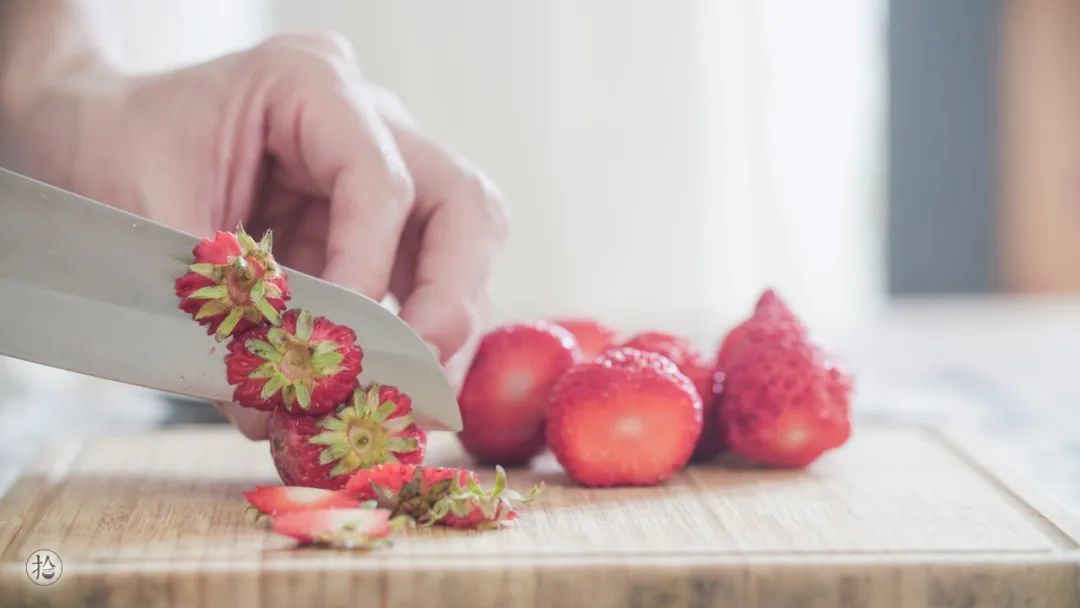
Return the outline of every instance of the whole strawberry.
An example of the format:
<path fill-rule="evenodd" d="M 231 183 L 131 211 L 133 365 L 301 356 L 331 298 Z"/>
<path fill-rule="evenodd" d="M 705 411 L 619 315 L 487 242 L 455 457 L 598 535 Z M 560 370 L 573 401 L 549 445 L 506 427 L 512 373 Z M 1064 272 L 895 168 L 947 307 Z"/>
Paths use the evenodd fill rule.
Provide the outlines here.
<path fill-rule="evenodd" d="M 808 331 L 802 323 L 773 289 L 766 289 L 759 298 L 752 316 L 733 328 L 724 338 L 718 350 L 715 363 L 717 371 L 725 373 L 728 366 L 738 355 L 739 351 L 748 345 L 773 341 L 778 337 L 788 335 L 805 337 Z"/>
<path fill-rule="evenodd" d="M 290 310 L 283 315 L 281 327 L 258 327 L 235 337 L 229 345 L 225 359 L 228 383 L 236 386 L 233 399 L 241 405 L 263 410 L 282 408 L 294 412 L 316 414 L 330 411 L 347 398 L 357 384 L 357 376 L 361 370 L 362 351 L 356 344 L 356 337 L 352 329 L 337 325 L 322 317 L 314 317 L 307 310 Z"/>
<path fill-rule="evenodd" d="M 208 333 L 213 334 L 220 341 L 256 326 L 279 324 L 279 312 L 284 309 L 290 294 L 285 275 L 271 253 L 272 237 L 269 231 L 258 244 L 239 227 L 236 233 L 218 232 L 211 238 L 202 240 L 192 251 L 196 262 L 188 266 L 188 272 L 175 281 L 175 294 L 181 298 L 180 309 L 192 315 L 197 322 L 208 326 Z"/>
<path fill-rule="evenodd" d="M 702 430 L 702 402 L 693 385 L 668 358 L 657 354 L 626 348 L 608 352 L 595 360 L 577 365 L 561 377 L 552 392 L 547 419 L 547 443 L 571 478 L 587 486 L 648 485 L 663 482 L 684 466 L 691 456 Z"/>
<path fill-rule="evenodd" d="M 833 359 L 807 340 L 805 329 L 786 307 L 777 310 L 783 315 L 762 314 L 760 304 L 758 312 L 744 324 L 746 338 L 727 361 L 719 411 L 722 431 L 730 449 L 750 461 L 772 467 L 804 467 L 828 450 L 842 445 L 850 436 L 849 403 L 852 385 L 850 375 Z"/>
<path fill-rule="evenodd" d="M 343 492 L 359 501 L 373 500 L 396 515 L 407 516 L 424 525 L 440 525 L 462 529 L 483 529 L 497 527 L 516 518 L 516 506 L 534 501 L 542 491 L 542 486 L 534 486 L 526 496 L 506 488 L 506 473 L 502 467 L 496 467 L 495 483 L 490 492 L 481 487 L 474 472 L 462 468 L 426 467 L 390 463 L 355 472 Z"/>
<path fill-rule="evenodd" d="M 394 462 L 417 464 L 422 461 L 426 444 L 426 434 L 415 426 L 412 414 L 411 399 L 391 386 L 370 385 L 355 390 L 351 400 L 331 412 L 318 416 L 295 414 L 283 409 L 276 409 L 270 417 L 269 434 L 272 458 L 284 484 L 335 489 L 343 488 L 352 472 L 381 463 Z"/>
<path fill-rule="evenodd" d="M 586 318 L 571 318 L 552 321 L 570 332 L 574 337 L 584 360 L 589 360 L 598 356 L 613 344 L 617 333 L 613 328 L 598 321 Z"/>
<path fill-rule="evenodd" d="M 459 437 L 466 450 L 481 461 L 511 465 L 526 463 L 544 447 L 544 420 L 551 388 L 557 379 L 580 358 L 573 336 L 560 326 L 542 323 L 508 325 L 494 330 L 483 337 L 459 395 L 463 427 Z"/>
<path fill-rule="evenodd" d="M 723 445 L 720 434 L 715 432 L 716 420 L 716 409 L 714 400 L 715 368 L 713 363 L 707 360 L 700 350 L 684 337 L 664 332 L 651 331 L 636 334 L 620 346 L 663 355 L 673 362 L 681 372 L 689 378 L 694 385 L 703 404 L 703 430 L 694 451 L 694 458 L 701 459 L 713 457 L 722 451 Z"/>

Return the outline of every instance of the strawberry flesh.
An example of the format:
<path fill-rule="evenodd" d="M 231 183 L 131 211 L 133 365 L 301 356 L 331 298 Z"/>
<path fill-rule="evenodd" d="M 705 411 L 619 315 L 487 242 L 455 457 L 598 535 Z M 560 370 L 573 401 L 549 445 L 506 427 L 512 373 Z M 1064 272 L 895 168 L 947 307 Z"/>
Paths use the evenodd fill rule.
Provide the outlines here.
<path fill-rule="evenodd" d="M 589 486 L 648 485 L 663 482 L 684 466 L 691 456 L 702 429 L 702 402 L 693 385 L 668 358 L 656 354 L 626 348 L 609 352 L 597 359 L 574 367 L 561 378 L 553 390 L 547 421 L 547 443 L 572 479 Z"/>
<path fill-rule="evenodd" d="M 272 530 L 276 533 L 293 538 L 303 544 L 318 544 L 351 549 L 360 548 L 369 548 L 391 535 L 390 511 L 384 509 L 352 508 L 339 508 L 295 511 L 283 514 L 274 518 L 272 524 Z"/>
<path fill-rule="evenodd" d="M 261 512 L 272 516 L 290 512 L 315 509 L 346 508 L 353 508 L 360 507 L 360 502 L 343 492 L 323 489 L 299 486 L 260 486 L 243 494 L 249 503 Z"/>
<path fill-rule="evenodd" d="M 664 332 L 650 331 L 634 335 L 621 346 L 663 355 L 673 362 L 684 375 L 692 381 L 703 403 L 703 430 L 694 451 L 694 459 L 707 459 L 720 453 L 724 447 L 720 437 L 714 430 L 716 423 L 716 409 L 714 401 L 715 367 L 694 344 L 684 337 Z"/>

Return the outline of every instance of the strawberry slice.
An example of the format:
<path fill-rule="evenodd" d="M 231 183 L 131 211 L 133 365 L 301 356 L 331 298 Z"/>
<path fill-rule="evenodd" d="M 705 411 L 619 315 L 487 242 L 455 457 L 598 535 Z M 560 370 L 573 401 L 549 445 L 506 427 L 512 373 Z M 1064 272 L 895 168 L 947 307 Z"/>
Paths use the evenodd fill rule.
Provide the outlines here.
<path fill-rule="evenodd" d="M 577 365 L 561 377 L 553 390 L 547 420 L 547 443 L 569 475 L 578 482 L 590 486 L 648 485 L 662 482 L 684 466 L 691 456 L 702 429 L 702 402 L 693 385 L 669 359 L 660 355 L 627 348 L 608 352 L 594 361 Z"/>
<path fill-rule="evenodd" d="M 617 334 L 616 330 L 609 326 L 593 319 L 583 318 L 569 318 L 552 321 L 573 334 L 584 359 L 589 360 L 598 356 L 613 344 Z"/>
<path fill-rule="evenodd" d="M 571 333 L 556 325 L 541 322 L 505 326 L 491 331 L 482 339 L 459 396 L 463 426 L 459 437 L 466 450 L 480 461 L 512 465 L 526 463 L 544 448 L 544 419 L 551 388 L 557 379 L 581 357 Z"/>
<path fill-rule="evenodd" d="M 391 512 L 384 509 L 351 508 L 347 509 L 322 509 L 295 511 L 275 517 L 271 529 L 276 533 L 293 538 L 303 544 L 318 544 L 350 549 L 357 548 L 371 548 L 390 535 L 394 527 L 390 519 Z"/>
<path fill-rule="evenodd" d="M 360 502 L 344 492 L 300 486 L 259 486 L 243 494 L 249 503 L 261 512 L 273 516 L 291 512 L 316 509 L 345 508 L 354 508 L 360 506 Z"/>

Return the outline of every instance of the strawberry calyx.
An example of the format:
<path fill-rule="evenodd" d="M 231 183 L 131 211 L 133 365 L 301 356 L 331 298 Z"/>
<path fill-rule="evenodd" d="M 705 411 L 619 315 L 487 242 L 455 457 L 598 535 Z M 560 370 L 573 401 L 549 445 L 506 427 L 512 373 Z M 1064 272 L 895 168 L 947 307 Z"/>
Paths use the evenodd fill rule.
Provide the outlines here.
<path fill-rule="evenodd" d="M 207 279 L 209 283 L 185 295 L 185 299 L 205 301 L 194 313 L 194 320 L 199 321 L 224 315 L 215 332 L 215 337 L 220 341 L 230 336 L 243 319 L 254 325 L 264 324 L 279 325 L 281 321 L 278 309 L 288 297 L 283 288 L 284 273 L 272 256 L 272 234 L 269 230 L 258 243 L 239 226 L 232 247 L 224 245 L 214 248 L 212 261 L 199 260 L 188 266 L 189 272 Z M 230 234 L 219 233 L 215 240 L 206 244 L 214 244 Z"/>
<path fill-rule="evenodd" d="M 335 413 L 324 417 L 317 423 L 325 430 L 307 439 L 310 444 L 326 446 L 319 455 L 319 463 L 323 465 L 336 462 L 329 476 L 337 476 L 382 463 L 398 461 L 397 455 L 412 452 L 419 448 L 417 437 L 406 434 L 414 425 L 414 418 L 410 413 L 405 413 L 391 400 L 380 401 L 380 386 L 376 384 L 354 389 L 351 401 L 343 406 Z"/>
<path fill-rule="evenodd" d="M 273 327 L 266 333 L 266 339 L 247 339 L 244 344 L 248 352 L 262 359 L 265 362 L 249 373 L 247 377 L 267 379 L 260 392 L 261 399 L 267 400 L 280 390 L 283 403 L 287 405 L 297 404 L 303 409 L 308 409 L 311 404 L 312 393 L 318 381 L 339 374 L 344 355 L 337 351 L 342 345 L 332 340 L 312 340 L 313 316 L 308 310 L 300 310 L 296 322 L 295 332 L 291 334 L 280 327 Z"/>
<path fill-rule="evenodd" d="M 502 523 L 516 518 L 516 506 L 533 502 L 540 496 L 543 490 L 543 483 L 534 486 L 524 495 L 506 487 L 507 475 L 502 466 L 496 466 L 495 483 L 490 491 L 485 490 L 473 476 L 457 477 L 452 480 L 450 492 L 433 504 L 423 525 L 431 525 L 441 523 L 457 527 L 467 527 L 479 529 L 488 529 L 500 527 Z"/>
<path fill-rule="evenodd" d="M 401 516 L 407 516 L 423 526 L 443 525 L 462 528 L 484 529 L 495 528 L 516 518 L 516 507 L 536 500 L 542 492 L 543 484 L 536 485 L 523 495 L 507 487 L 507 474 L 501 466 L 497 466 L 494 485 L 490 491 L 481 486 L 475 473 L 467 470 L 417 466 L 404 469 L 402 473 L 407 476 L 407 480 L 396 476 L 370 475 L 355 478 L 361 484 L 350 481 L 349 488 L 361 497 L 374 497 L 374 504 Z"/>

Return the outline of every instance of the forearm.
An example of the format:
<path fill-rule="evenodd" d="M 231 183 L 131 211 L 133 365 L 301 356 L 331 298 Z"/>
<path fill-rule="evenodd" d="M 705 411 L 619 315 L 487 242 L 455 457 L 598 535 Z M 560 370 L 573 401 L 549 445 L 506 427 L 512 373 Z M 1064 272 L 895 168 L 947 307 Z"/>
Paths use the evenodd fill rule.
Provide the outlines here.
<path fill-rule="evenodd" d="M 104 95 L 107 69 L 104 48 L 89 12 L 93 3 L 76 0 L 0 0 L 0 163 L 59 185 L 66 185 L 68 158 L 72 152 L 64 143 L 78 128 L 78 96 L 69 94 L 77 88 L 82 94 L 99 88 Z"/>

